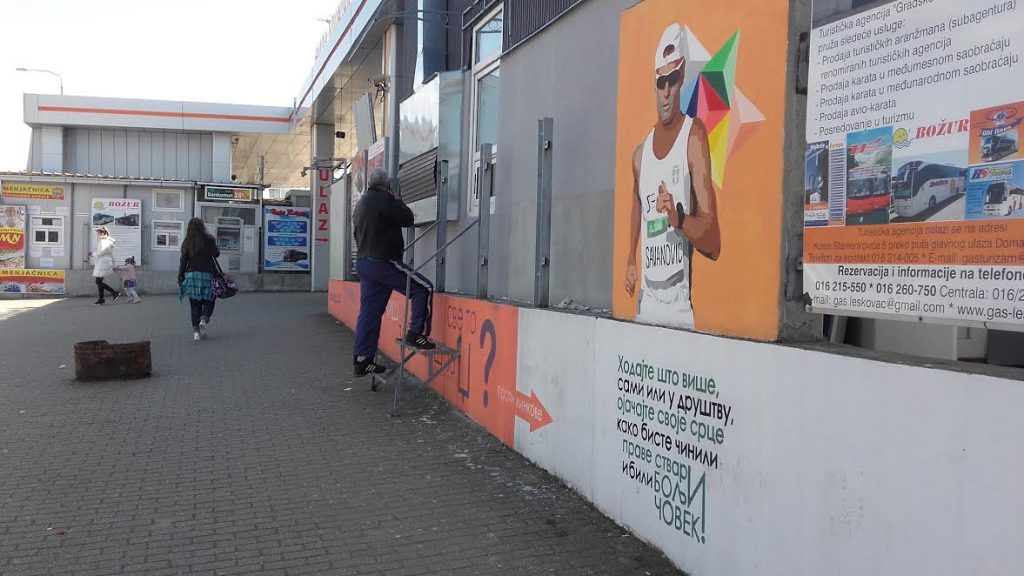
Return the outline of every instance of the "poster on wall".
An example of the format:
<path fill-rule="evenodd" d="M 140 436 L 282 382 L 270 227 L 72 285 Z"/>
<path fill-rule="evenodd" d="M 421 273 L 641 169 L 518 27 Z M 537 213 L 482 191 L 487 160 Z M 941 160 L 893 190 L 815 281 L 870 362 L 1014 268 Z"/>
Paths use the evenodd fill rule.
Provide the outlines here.
<path fill-rule="evenodd" d="M 25 200 L 31 199 L 42 200 L 64 200 L 65 196 L 65 189 L 63 185 L 36 184 L 12 182 L 3 182 L 0 186 L 0 194 L 3 198 Z"/>
<path fill-rule="evenodd" d="M 63 295 L 65 283 L 65 270 L 0 269 L 0 295 L 5 294 Z"/>
<path fill-rule="evenodd" d="M 311 210 L 307 208 L 275 206 L 264 206 L 264 271 L 310 271 L 310 232 Z"/>
<path fill-rule="evenodd" d="M 930 0 L 926 2 L 893 2 L 814 29 L 811 35 L 805 194 L 822 198 L 816 210 L 805 212 L 804 286 L 815 310 L 860 315 L 893 315 L 1015 327 L 1024 327 L 1024 167 L 1018 144 L 1024 115 L 1024 80 L 1016 38 L 1024 23 L 1024 11 L 1014 2 L 994 2 L 970 10 L 961 0 Z"/>
<path fill-rule="evenodd" d="M 134 257 L 137 265 L 142 265 L 141 248 L 142 241 L 141 234 L 141 200 L 136 199 L 118 198 L 105 199 L 96 197 L 92 202 L 91 223 L 94 230 L 100 226 L 105 226 L 115 242 L 114 249 L 114 260 L 116 264 L 120 264 L 130 257 Z M 91 241 L 92 251 L 96 249 L 96 234 L 91 234 Z"/>
<path fill-rule="evenodd" d="M 17 269 L 25 267 L 25 243 L 26 211 L 24 206 L 0 206 L 0 269 Z"/>
<path fill-rule="evenodd" d="M 616 318 L 676 328 L 770 340 L 778 336 L 781 228 L 782 140 L 785 85 L 787 9 L 784 2 L 753 7 L 737 0 L 710 4 L 693 0 L 647 0 L 624 12 L 621 20 L 615 183 L 613 313 Z"/>

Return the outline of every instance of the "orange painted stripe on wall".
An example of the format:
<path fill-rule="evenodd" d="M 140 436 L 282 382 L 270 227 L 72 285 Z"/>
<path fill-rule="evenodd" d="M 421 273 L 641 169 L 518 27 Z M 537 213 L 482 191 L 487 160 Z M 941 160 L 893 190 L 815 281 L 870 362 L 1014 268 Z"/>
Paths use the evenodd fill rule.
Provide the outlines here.
<path fill-rule="evenodd" d="M 291 120 L 286 117 L 274 117 L 243 115 L 190 112 L 153 111 L 145 110 L 109 109 L 96 108 L 50 106 L 39 106 L 38 111 L 55 112 L 65 112 L 122 115 L 164 117 L 175 117 L 205 119 L 235 120 L 269 122 L 287 123 Z"/>

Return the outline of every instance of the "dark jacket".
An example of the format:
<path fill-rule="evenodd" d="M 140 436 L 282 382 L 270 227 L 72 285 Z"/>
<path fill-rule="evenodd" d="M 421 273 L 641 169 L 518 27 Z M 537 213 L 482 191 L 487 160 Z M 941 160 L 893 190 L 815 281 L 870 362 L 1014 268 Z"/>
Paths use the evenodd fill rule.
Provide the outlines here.
<path fill-rule="evenodd" d="M 414 226 L 414 216 L 409 207 L 386 191 L 371 188 L 364 193 L 357 203 L 353 213 L 354 227 L 354 235 L 357 245 L 357 259 L 401 260 L 404 252 L 404 241 L 402 228 Z"/>
<path fill-rule="evenodd" d="M 215 241 L 212 237 L 208 237 L 195 256 L 191 256 L 184 250 L 182 250 L 179 263 L 178 278 L 179 284 L 183 281 L 187 272 L 203 272 L 212 273 L 216 272 L 216 265 L 215 260 L 220 254 Z"/>

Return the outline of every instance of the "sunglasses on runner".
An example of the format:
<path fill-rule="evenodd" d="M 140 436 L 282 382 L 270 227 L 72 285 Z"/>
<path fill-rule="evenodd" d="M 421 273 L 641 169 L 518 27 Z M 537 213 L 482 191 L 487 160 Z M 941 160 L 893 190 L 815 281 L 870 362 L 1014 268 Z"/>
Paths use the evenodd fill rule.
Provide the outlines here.
<path fill-rule="evenodd" d="M 667 86 L 675 86 L 680 80 L 682 73 L 682 68 L 685 63 L 685 60 L 680 62 L 679 66 L 670 73 L 662 75 L 656 75 L 656 85 L 657 89 L 662 90 Z"/>

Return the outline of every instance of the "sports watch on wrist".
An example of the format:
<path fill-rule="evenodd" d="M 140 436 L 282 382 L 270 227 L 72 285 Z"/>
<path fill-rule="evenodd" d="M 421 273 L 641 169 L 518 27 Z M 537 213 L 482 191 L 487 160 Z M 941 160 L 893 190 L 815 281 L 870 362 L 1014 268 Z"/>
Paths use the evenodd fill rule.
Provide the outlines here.
<path fill-rule="evenodd" d="M 681 203 L 677 202 L 676 206 L 678 219 L 678 228 L 682 229 L 686 217 L 686 213 Z"/>

